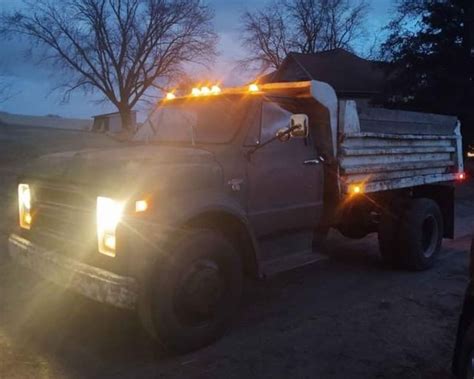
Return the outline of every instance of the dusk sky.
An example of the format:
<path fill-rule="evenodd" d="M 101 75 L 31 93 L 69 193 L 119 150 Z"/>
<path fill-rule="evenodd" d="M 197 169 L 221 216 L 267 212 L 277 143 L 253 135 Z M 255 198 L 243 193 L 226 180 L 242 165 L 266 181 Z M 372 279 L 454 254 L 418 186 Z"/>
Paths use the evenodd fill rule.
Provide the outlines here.
<path fill-rule="evenodd" d="M 57 82 L 53 73 L 45 67 L 39 67 L 25 57 L 25 44 L 17 41 L 0 41 L 0 75 L 5 75 L 14 83 L 16 95 L 6 102 L 0 104 L 0 111 L 23 114 L 38 115 L 55 114 L 66 117 L 74 117 L 87 118 L 95 114 L 102 113 L 115 110 L 109 105 L 99 105 L 91 101 L 93 96 L 84 94 L 80 91 L 76 92 L 67 104 L 60 104 L 61 95 L 57 92 L 50 93 Z M 250 78 L 237 74 L 233 69 L 236 59 L 241 58 L 245 53 L 240 46 L 238 29 L 240 16 L 243 10 L 260 7 L 267 2 L 263 0 L 247 0 L 235 1 L 213 0 L 209 4 L 215 9 L 215 25 L 220 37 L 219 48 L 220 54 L 213 69 L 217 73 L 216 77 L 224 77 L 224 83 L 236 85 Z M 362 41 L 356 50 L 368 49 L 374 42 L 376 35 L 380 36 L 381 28 L 387 24 L 393 11 L 394 0 L 369 0 L 370 6 L 367 29 L 367 42 Z M 2 10 L 14 8 L 20 4 L 21 0 L 0 0 L 0 9 Z"/>

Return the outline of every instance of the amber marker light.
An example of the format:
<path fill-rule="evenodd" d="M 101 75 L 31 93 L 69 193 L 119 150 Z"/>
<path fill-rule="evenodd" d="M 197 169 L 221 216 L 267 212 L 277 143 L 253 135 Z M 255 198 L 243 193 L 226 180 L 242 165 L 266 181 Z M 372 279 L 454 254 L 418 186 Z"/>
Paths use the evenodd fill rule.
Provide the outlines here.
<path fill-rule="evenodd" d="M 176 98 L 176 95 L 172 92 L 168 92 L 166 95 L 166 100 L 172 100 Z"/>
<path fill-rule="evenodd" d="M 363 193 L 364 191 L 362 185 L 356 184 L 357 185 L 352 185 L 349 187 L 349 191 L 351 195 L 358 195 Z"/>
<path fill-rule="evenodd" d="M 145 200 L 139 200 L 135 202 L 135 211 L 136 213 L 145 212 L 148 208 L 148 202 Z"/>
<path fill-rule="evenodd" d="M 210 92 L 214 95 L 220 94 L 221 92 L 221 88 L 217 85 L 215 85 L 211 87 Z"/>
<path fill-rule="evenodd" d="M 205 86 L 203 87 L 201 87 L 200 91 L 201 95 L 207 96 L 208 95 L 211 93 L 211 89 L 210 91 L 209 87 Z"/>
<path fill-rule="evenodd" d="M 32 219 L 31 213 L 30 215 L 29 213 L 25 215 L 24 220 L 27 225 L 31 225 Z"/>
<path fill-rule="evenodd" d="M 258 92 L 259 90 L 259 88 L 257 84 L 253 83 L 254 84 L 250 84 L 248 89 L 250 93 L 251 92 L 254 93 L 254 92 Z"/>

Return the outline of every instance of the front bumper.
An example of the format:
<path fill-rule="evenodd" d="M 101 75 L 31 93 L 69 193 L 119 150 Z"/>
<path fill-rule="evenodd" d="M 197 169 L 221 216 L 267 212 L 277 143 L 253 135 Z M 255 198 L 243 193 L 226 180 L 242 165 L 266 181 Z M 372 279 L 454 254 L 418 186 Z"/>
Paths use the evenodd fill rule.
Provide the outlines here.
<path fill-rule="evenodd" d="M 11 234 L 9 238 L 9 253 L 13 260 L 26 267 L 36 272 L 48 280 L 60 286 L 70 289 L 96 301 L 121 308 L 132 309 L 136 309 L 138 294 L 138 288 L 136 280 L 131 277 L 123 276 L 95 267 L 82 263 L 62 255 L 56 252 L 46 250 L 15 234 Z"/>

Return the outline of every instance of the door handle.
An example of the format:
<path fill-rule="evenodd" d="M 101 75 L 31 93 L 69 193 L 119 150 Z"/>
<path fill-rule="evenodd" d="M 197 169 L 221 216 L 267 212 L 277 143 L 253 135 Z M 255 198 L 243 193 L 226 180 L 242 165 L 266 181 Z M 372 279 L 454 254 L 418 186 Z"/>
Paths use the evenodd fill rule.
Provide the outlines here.
<path fill-rule="evenodd" d="M 305 165 L 316 165 L 322 162 L 318 159 L 309 159 L 311 160 L 306 160 L 302 163 Z"/>

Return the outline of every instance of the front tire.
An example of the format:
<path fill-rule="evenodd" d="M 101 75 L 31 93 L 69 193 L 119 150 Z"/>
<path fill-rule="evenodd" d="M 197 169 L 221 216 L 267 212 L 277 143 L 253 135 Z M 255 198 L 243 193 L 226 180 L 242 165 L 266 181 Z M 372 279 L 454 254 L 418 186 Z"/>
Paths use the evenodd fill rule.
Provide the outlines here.
<path fill-rule="evenodd" d="M 164 257 L 158 260 L 153 279 L 151 280 L 150 299 L 151 318 L 157 339 L 166 349 L 180 353 L 192 351 L 212 343 L 225 332 L 239 304 L 242 290 L 242 265 L 239 255 L 231 243 L 218 233 L 207 230 L 193 230 L 178 237 L 174 243 L 168 248 Z"/>

